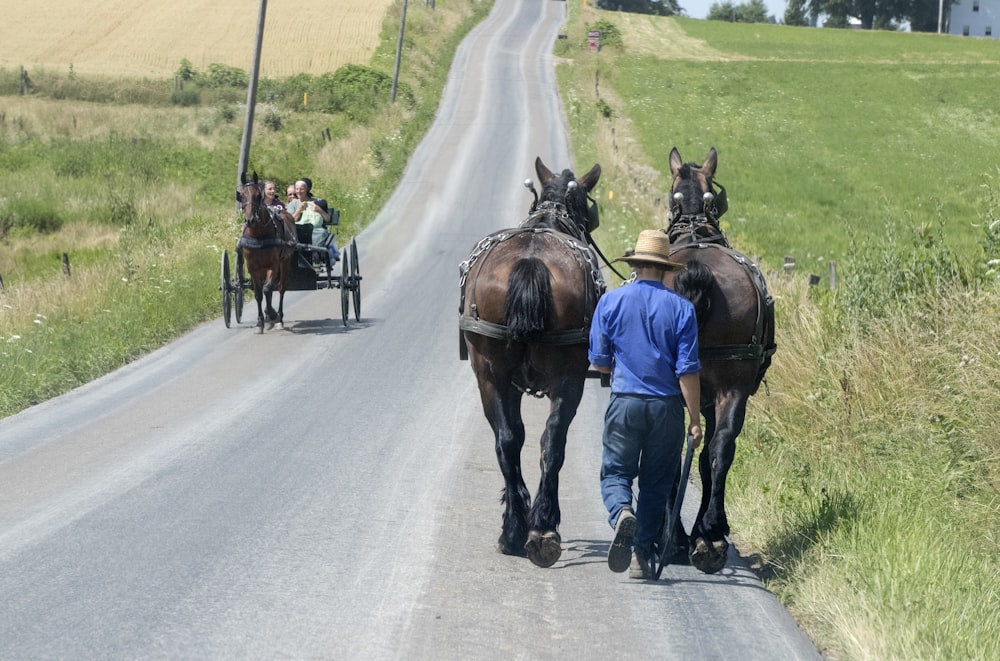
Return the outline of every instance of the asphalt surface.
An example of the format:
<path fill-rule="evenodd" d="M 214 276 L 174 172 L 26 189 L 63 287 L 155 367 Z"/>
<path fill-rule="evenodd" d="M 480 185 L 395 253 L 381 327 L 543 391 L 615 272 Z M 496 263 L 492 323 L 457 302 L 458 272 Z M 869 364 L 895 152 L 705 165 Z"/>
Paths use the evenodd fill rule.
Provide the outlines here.
<path fill-rule="evenodd" d="M 564 3 L 547 0 L 498 0 L 491 17 L 472 32 L 459 50 L 436 123 L 413 157 L 397 191 L 370 228 L 357 237 L 362 275 L 362 320 L 341 326 L 339 291 L 294 292 L 286 300 L 287 329 L 256 335 L 248 322 L 226 330 L 221 318 L 105 378 L 0 422 L 0 657 L 7 659 L 225 658 L 360 659 L 815 659 L 820 654 L 734 552 L 722 573 L 706 576 L 687 566 L 668 566 L 659 582 L 633 581 L 606 568 L 610 531 L 599 493 L 600 436 L 607 391 L 591 381 L 571 431 L 561 486 L 563 557 L 548 570 L 496 553 L 502 481 L 470 366 L 458 356 L 458 266 L 481 236 L 522 221 L 532 200 L 522 185 L 538 155 L 555 171 L 569 166 L 582 175 L 593 163 L 570 163 L 550 48 L 563 22 Z M 548 403 L 527 401 L 528 442 L 523 458 L 529 488 L 537 485 L 538 442 Z M 687 525 L 698 496 L 691 490 L 685 504 Z"/>

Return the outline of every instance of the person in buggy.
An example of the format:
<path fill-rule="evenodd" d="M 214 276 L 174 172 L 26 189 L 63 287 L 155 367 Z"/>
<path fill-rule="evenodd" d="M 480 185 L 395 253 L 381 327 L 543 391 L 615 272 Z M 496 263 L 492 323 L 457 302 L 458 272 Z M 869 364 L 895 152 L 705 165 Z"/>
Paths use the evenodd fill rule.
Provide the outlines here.
<path fill-rule="evenodd" d="M 296 198 L 288 203 L 287 210 L 292 216 L 297 226 L 303 229 L 300 240 L 308 237 L 311 244 L 315 246 L 324 246 L 329 250 L 331 263 L 336 263 L 341 258 L 336 243 L 336 237 L 327 230 L 326 225 L 330 220 L 330 214 L 326 200 L 314 197 L 311 192 L 312 182 L 307 178 L 302 178 L 295 182 L 295 190 Z M 306 226 L 311 226 L 311 236 L 307 230 Z"/>

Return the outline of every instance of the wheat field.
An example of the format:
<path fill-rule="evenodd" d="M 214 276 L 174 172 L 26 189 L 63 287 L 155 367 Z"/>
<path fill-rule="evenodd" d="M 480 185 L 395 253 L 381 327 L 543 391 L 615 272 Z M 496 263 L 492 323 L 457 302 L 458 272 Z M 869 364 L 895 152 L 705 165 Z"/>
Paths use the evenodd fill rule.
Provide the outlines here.
<path fill-rule="evenodd" d="M 170 78 L 185 58 L 200 72 L 215 62 L 249 71 L 252 64 L 260 2 L 252 0 L 96 0 L 88 3 L 77 0 L 0 0 L 0 67 L 68 71 L 72 65 L 74 74 Z M 382 22 L 390 8 L 400 0 L 279 0 L 268 2 L 261 55 L 260 76 L 278 78 L 300 73 L 319 74 L 334 71 L 343 64 L 367 64 L 378 44 Z"/>

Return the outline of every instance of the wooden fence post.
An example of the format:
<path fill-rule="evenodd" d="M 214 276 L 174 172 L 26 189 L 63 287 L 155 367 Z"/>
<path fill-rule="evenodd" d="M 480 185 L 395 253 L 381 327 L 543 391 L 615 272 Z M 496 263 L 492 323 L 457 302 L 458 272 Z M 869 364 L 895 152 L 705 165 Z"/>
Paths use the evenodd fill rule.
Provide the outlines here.
<path fill-rule="evenodd" d="M 837 277 L 836 270 L 836 262 L 832 260 L 829 263 L 829 286 L 831 290 L 835 290 Z"/>
<path fill-rule="evenodd" d="M 68 253 L 64 252 L 62 255 L 62 270 L 64 275 L 68 277 L 71 275 L 69 258 Z"/>
<path fill-rule="evenodd" d="M 789 276 L 793 274 L 795 270 L 795 258 L 792 256 L 785 256 L 783 268 L 784 268 L 784 273 Z"/>

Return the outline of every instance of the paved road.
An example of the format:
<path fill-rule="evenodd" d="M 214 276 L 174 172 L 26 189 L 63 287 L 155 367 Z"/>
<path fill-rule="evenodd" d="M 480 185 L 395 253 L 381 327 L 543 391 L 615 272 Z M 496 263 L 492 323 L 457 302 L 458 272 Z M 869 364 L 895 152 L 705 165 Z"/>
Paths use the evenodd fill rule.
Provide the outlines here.
<path fill-rule="evenodd" d="M 7 659 L 165 658 L 496 659 L 813 659 L 819 655 L 782 608 L 735 556 L 721 574 L 706 576 L 688 567 L 668 567 L 658 584 L 637 582 L 607 571 L 605 556 L 610 536 L 598 490 L 601 420 L 608 392 L 591 382 L 570 436 L 567 462 L 562 473 L 563 559 L 547 570 L 493 551 L 502 516 L 498 498 L 502 482 L 470 367 L 458 359 L 458 265 L 480 236 L 523 219 L 531 199 L 521 185 L 537 155 L 553 168 L 589 169 L 591 163 L 570 164 L 549 49 L 562 23 L 565 4 L 546 0 L 498 0 L 492 15 L 467 38 L 459 52 L 437 121 L 410 163 L 400 187 L 371 228 L 358 237 L 364 294 L 362 323 L 341 327 L 338 292 L 292 293 L 286 305 L 290 328 L 257 336 L 248 324 L 228 330 L 217 320 L 104 379 L 0 422 L 0 657 Z M 546 405 L 532 401 L 526 419 L 531 436 L 539 435 Z M 529 442 L 524 459 L 530 487 L 537 482 L 537 443 Z"/>

